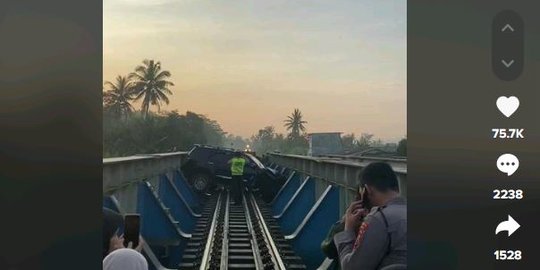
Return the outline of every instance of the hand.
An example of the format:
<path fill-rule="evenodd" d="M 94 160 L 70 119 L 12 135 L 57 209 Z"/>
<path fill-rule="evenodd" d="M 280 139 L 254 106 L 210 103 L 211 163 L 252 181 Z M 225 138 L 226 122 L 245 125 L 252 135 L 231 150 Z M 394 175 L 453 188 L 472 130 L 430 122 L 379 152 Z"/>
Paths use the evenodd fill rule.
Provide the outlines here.
<path fill-rule="evenodd" d="M 141 252 L 143 248 L 144 240 L 139 235 L 139 241 L 138 246 L 134 248 L 132 247 L 133 243 L 134 242 L 129 242 L 127 248 L 133 249 L 139 252 Z"/>
<path fill-rule="evenodd" d="M 346 212 L 345 217 L 345 230 L 356 230 L 361 223 L 363 218 L 368 214 L 368 211 L 365 209 L 363 207 L 362 201 L 354 201 L 349 207 Z"/>
<path fill-rule="evenodd" d="M 124 248 L 123 241 L 124 243 L 124 239 L 123 236 L 119 236 L 115 235 L 110 239 L 109 248 L 109 253 L 117 249 L 119 249 Z"/>

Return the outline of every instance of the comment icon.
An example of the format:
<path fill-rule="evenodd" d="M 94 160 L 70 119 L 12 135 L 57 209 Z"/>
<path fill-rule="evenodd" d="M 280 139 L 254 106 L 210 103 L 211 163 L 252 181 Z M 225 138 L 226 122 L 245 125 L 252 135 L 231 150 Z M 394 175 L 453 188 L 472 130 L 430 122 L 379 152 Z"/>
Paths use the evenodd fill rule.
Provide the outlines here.
<path fill-rule="evenodd" d="M 502 155 L 497 159 L 497 168 L 502 172 L 510 176 L 516 172 L 519 167 L 519 161 L 518 159 L 515 155 L 507 153 Z"/>

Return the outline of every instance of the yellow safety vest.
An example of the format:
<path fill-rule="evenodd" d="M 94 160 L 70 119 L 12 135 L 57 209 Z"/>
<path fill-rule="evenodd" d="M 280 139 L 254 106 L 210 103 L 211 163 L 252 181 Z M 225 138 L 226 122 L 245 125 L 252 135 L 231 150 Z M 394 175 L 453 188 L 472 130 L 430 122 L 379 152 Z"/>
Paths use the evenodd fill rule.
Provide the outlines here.
<path fill-rule="evenodd" d="M 244 158 L 238 158 L 236 157 L 231 159 L 231 175 L 234 176 L 242 176 L 243 174 L 244 168 L 246 161 Z"/>

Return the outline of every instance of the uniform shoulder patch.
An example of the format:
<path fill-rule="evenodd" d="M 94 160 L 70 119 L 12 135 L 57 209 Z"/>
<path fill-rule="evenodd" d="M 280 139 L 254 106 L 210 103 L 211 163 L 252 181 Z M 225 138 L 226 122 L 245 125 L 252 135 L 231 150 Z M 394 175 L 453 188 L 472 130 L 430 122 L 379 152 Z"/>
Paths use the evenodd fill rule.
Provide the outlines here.
<path fill-rule="evenodd" d="M 360 246 L 363 241 L 364 237 L 365 234 L 369 226 L 369 223 L 367 222 L 363 222 L 359 228 L 357 234 L 357 235 L 353 248 L 355 250 Z"/>

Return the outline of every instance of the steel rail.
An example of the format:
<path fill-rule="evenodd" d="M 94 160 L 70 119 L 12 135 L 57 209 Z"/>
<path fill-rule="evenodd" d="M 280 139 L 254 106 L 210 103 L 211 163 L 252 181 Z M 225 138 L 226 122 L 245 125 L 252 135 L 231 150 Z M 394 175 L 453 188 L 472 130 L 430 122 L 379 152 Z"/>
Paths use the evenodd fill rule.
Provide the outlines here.
<path fill-rule="evenodd" d="M 229 238 L 229 221 L 230 199 L 230 193 L 231 192 L 227 191 L 226 205 L 224 219 L 223 230 L 222 234 L 223 234 L 221 255 L 220 266 L 220 270 L 227 270 L 228 268 Z"/>
<path fill-rule="evenodd" d="M 253 225 L 250 212 L 248 207 L 247 200 L 247 199 L 244 193 L 242 197 L 242 202 L 244 207 L 246 222 L 248 227 L 248 231 L 252 237 L 251 242 L 254 258 L 256 269 L 257 270 L 264 269 L 264 265 L 261 258 L 255 231 L 253 227 Z"/>
<path fill-rule="evenodd" d="M 220 193 L 217 201 L 211 225 L 206 243 L 203 256 L 201 261 L 200 270 L 205 270 L 209 269 L 211 256 L 210 255 L 212 248 L 211 248 L 215 235 L 215 230 L 218 223 L 218 219 L 220 215 L 220 210 L 222 202 L 221 198 L 222 194 Z"/>
<path fill-rule="evenodd" d="M 261 211 L 260 210 L 255 199 L 251 193 L 250 196 L 251 204 L 255 211 L 256 217 L 257 218 L 265 240 L 270 252 L 272 256 L 272 260 L 273 260 L 278 270 L 286 270 L 286 268 L 277 247 L 267 226 Z"/>

